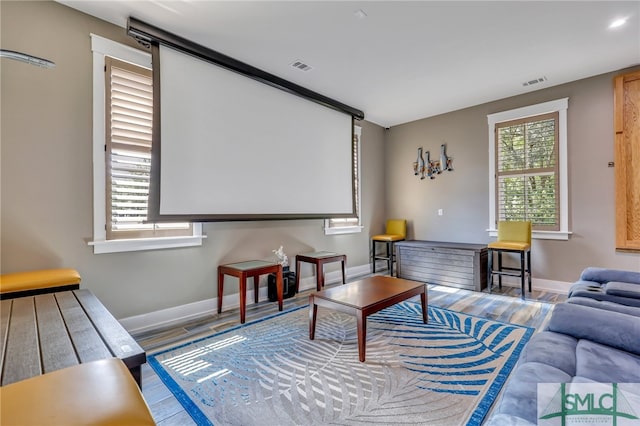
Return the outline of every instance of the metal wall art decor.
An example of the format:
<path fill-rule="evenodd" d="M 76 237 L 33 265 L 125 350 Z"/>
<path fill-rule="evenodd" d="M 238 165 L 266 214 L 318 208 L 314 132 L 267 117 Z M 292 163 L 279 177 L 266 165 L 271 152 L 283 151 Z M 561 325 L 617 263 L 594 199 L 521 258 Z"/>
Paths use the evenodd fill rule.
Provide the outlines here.
<path fill-rule="evenodd" d="M 418 154 L 417 159 L 413 164 L 414 175 L 420 176 L 421 181 L 427 177 L 433 179 L 444 171 L 453 171 L 452 163 L 452 159 L 446 155 L 446 145 L 442 143 L 440 151 L 440 160 L 430 160 L 430 151 L 425 151 L 423 159 L 423 147 L 418 148 Z"/>

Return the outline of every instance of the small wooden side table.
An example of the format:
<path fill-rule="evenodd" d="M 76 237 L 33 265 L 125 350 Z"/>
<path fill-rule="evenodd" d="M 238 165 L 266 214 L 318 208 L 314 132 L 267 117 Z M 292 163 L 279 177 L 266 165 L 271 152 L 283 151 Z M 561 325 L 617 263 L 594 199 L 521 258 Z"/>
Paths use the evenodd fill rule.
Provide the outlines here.
<path fill-rule="evenodd" d="M 342 283 L 346 284 L 345 265 L 347 259 L 346 255 L 332 252 L 322 251 L 318 252 L 314 252 L 296 255 L 296 294 L 299 290 L 300 270 L 300 262 L 305 262 L 314 264 L 316 267 L 316 279 L 317 291 L 320 291 L 324 285 L 324 264 L 340 261 L 342 268 Z"/>
<path fill-rule="evenodd" d="M 247 277 L 253 277 L 254 281 L 254 300 L 256 304 L 258 300 L 259 276 L 271 273 L 276 274 L 276 288 L 279 310 L 283 311 L 283 269 L 281 264 L 257 260 L 253 260 L 218 266 L 218 313 L 222 312 L 222 303 L 224 284 L 224 275 L 236 276 L 239 280 L 240 310 L 240 315 L 241 323 L 245 323 L 246 305 L 246 281 Z"/>

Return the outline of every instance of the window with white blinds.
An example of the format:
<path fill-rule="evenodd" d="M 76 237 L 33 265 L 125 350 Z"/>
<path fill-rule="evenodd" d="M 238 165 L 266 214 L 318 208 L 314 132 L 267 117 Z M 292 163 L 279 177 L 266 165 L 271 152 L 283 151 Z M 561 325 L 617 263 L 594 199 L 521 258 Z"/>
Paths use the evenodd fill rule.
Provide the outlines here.
<path fill-rule="evenodd" d="M 361 131 L 361 126 L 354 126 L 354 130 L 353 134 L 354 140 L 352 153 L 353 159 L 355 195 L 355 210 L 357 213 L 357 217 L 353 218 L 334 218 L 325 220 L 325 234 L 336 234 L 357 232 L 361 232 L 361 175 L 360 171 Z"/>
<path fill-rule="evenodd" d="M 152 70 L 106 56 L 105 60 L 106 84 L 106 196 L 107 240 L 192 235 L 192 226 L 188 223 L 146 223 L 148 205 L 153 117 L 153 109 Z"/>
<path fill-rule="evenodd" d="M 496 183 L 495 187 L 496 213 L 496 221 L 513 221 L 527 220 L 532 222 L 532 229 L 544 231 L 558 231 L 560 227 L 558 136 L 558 112 L 551 113 L 502 122 L 495 124 Z"/>

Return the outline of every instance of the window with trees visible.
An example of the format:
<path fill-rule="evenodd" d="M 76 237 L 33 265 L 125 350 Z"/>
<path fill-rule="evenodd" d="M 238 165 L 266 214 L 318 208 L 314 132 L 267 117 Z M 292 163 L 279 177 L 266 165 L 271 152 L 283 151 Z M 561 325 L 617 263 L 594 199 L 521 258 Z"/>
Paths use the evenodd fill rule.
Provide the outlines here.
<path fill-rule="evenodd" d="M 532 222 L 532 238 L 567 240 L 570 234 L 568 223 L 567 122 L 568 98 L 564 98 L 488 115 L 489 163 L 489 236 L 497 236 L 497 225 L 499 221 L 528 220 Z"/>
<path fill-rule="evenodd" d="M 362 228 L 361 223 L 361 182 L 360 165 L 361 135 L 361 127 L 355 125 L 354 130 L 353 152 L 352 152 L 353 158 L 355 197 L 357 217 L 353 218 L 334 218 L 325 220 L 325 234 L 340 234 L 360 232 Z"/>
<path fill-rule="evenodd" d="M 558 166 L 558 112 L 499 123 L 495 125 L 496 139 L 496 201 L 497 221 L 532 221 L 532 229 L 543 230 L 559 230 Z"/>

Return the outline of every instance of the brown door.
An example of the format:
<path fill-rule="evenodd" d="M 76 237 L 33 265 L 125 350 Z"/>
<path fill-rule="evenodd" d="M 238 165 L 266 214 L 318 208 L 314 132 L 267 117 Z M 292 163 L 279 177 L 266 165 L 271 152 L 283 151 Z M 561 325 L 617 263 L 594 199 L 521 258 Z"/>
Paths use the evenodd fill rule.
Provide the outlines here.
<path fill-rule="evenodd" d="M 616 248 L 620 250 L 640 251 L 640 70 L 615 77 L 614 82 L 614 108 L 616 191 Z"/>

